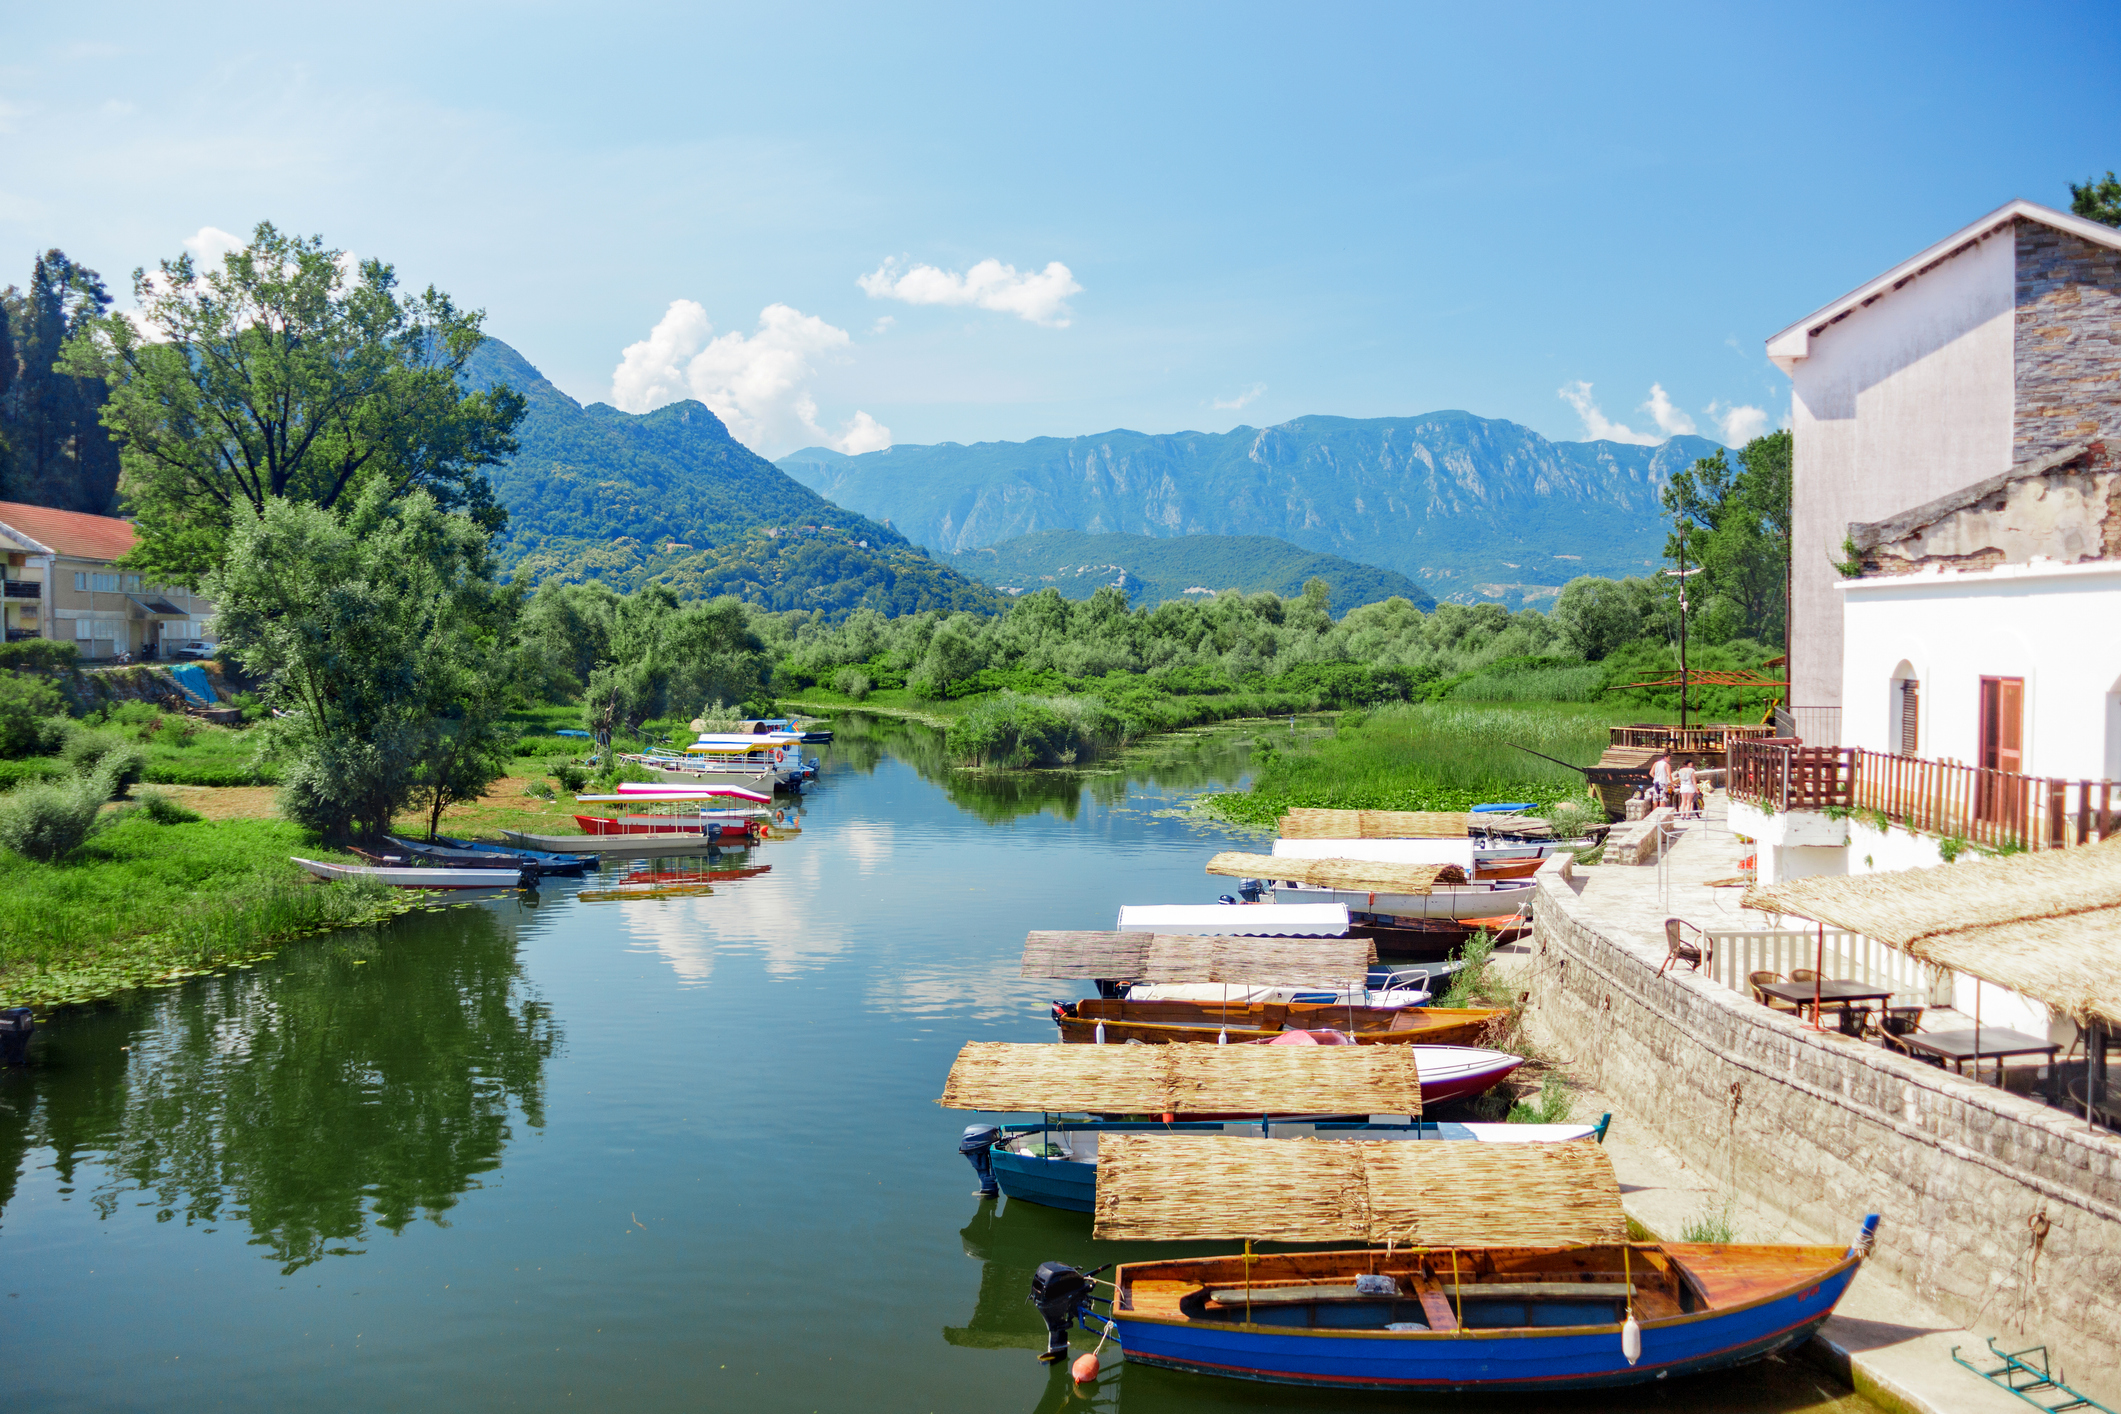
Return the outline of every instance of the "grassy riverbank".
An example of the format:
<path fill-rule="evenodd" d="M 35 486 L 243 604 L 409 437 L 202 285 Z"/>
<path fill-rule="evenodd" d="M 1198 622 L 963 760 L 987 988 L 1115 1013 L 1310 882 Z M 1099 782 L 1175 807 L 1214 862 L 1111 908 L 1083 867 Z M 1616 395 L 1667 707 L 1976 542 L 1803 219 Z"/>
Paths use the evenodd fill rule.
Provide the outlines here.
<path fill-rule="evenodd" d="M 1215 793 L 1200 797 L 1200 808 L 1234 823 L 1267 829 L 1290 807 L 1406 810 L 1462 810 L 1489 801 L 1526 801 L 1542 806 L 1585 795 L 1582 774 L 1529 753 L 1538 752 L 1581 766 L 1595 762 L 1607 744 L 1611 724 L 1650 718 L 1639 707 L 1604 704 L 1476 704 L 1448 702 L 1389 706 L 1369 713 L 1344 713 L 1339 731 L 1321 740 L 1285 748 L 1264 737 L 1255 756 L 1259 769 L 1248 791 Z"/>
<path fill-rule="evenodd" d="M 0 851 L 0 985 L 0 1003 L 41 1006 L 88 1000 L 131 987 L 217 970 L 265 956 L 286 941 L 317 930 L 375 922 L 404 910 L 407 900 L 377 885 L 318 884 L 288 860 L 291 854 L 338 858 L 297 827 L 280 820 L 230 820 L 159 824 L 141 810 L 131 810 L 59 864 L 42 864 Z"/>

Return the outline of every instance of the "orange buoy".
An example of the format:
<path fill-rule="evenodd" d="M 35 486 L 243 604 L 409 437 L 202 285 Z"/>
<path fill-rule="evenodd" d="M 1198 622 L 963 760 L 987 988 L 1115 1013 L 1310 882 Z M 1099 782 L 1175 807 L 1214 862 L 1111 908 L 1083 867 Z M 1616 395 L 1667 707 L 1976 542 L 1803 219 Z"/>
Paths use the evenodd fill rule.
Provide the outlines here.
<path fill-rule="evenodd" d="M 1073 1362 L 1072 1371 L 1074 1381 L 1078 1384 L 1091 1383 L 1097 1376 L 1100 1368 L 1098 1356 L 1094 1353 L 1086 1353 Z"/>

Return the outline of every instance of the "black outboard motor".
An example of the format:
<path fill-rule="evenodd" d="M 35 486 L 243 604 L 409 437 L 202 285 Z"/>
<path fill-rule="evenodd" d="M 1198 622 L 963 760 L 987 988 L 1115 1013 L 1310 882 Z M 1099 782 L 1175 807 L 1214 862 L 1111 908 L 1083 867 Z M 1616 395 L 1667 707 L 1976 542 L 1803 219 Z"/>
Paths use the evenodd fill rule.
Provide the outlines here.
<path fill-rule="evenodd" d="M 960 1142 L 960 1152 L 967 1157 L 979 1177 L 980 1187 L 977 1192 L 982 1198 L 999 1196 L 999 1188 L 992 1169 L 991 1149 L 1002 1140 L 1002 1131 L 994 1125 L 974 1125 L 966 1127 Z"/>
<path fill-rule="evenodd" d="M 1086 1311 L 1093 1288 L 1088 1276 L 1063 1263 L 1049 1260 L 1039 1266 L 1033 1276 L 1029 1301 L 1036 1307 L 1045 1323 L 1049 1334 L 1048 1349 L 1039 1356 L 1043 1363 L 1056 1363 L 1065 1359 L 1068 1353 L 1070 1332 L 1081 1312 Z"/>
<path fill-rule="evenodd" d="M 35 1027 L 30 1007 L 18 1007 L 0 1010 L 0 1063 L 15 1065 L 27 1065 L 27 1047 L 29 1038 Z"/>
<path fill-rule="evenodd" d="M 1240 879 L 1239 895 L 1247 904 L 1255 904 L 1260 902 L 1264 892 L 1263 881 L 1253 878 Z"/>

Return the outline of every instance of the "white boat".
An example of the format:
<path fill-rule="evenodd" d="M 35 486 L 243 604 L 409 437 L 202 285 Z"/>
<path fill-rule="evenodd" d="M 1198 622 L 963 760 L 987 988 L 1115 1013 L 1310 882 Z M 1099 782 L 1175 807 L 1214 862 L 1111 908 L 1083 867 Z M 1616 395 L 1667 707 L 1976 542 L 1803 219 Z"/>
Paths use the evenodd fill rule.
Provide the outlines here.
<path fill-rule="evenodd" d="M 1344 859 L 1384 863 L 1426 865 L 1455 865 L 1469 871 L 1474 867 L 1476 844 L 1470 837 L 1437 839 L 1277 839 L 1272 846 L 1272 857 L 1300 860 Z"/>
<path fill-rule="evenodd" d="M 730 849 L 730 842 L 701 833 L 629 833 L 598 836 L 579 835 L 555 836 L 503 830 L 502 837 L 520 848 L 601 856 L 652 857 L 703 856 Z"/>
<path fill-rule="evenodd" d="M 1375 893 L 1328 889 L 1279 881 L 1266 881 L 1276 906 L 1283 907 L 1338 903 L 1388 926 L 1391 919 L 1434 921 L 1492 917 L 1516 912 L 1534 897 L 1535 881 L 1524 879 L 1441 887 L 1422 895 Z"/>
<path fill-rule="evenodd" d="M 1212 936 L 1347 936 L 1350 912 L 1345 902 L 1306 900 L 1300 903 L 1121 906 L 1117 931 Z"/>
<path fill-rule="evenodd" d="M 737 786 L 666 782 L 647 783 L 637 782 L 619 782 L 614 796 L 578 796 L 577 800 L 591 800 L 602 802 L 633 799 L 663 801 L 680 800 L 729 800 L 760 807 L 771 807 L 772 792 Z"/>
<path fill-rule="evenodd" d="M 330 881 L 343 881 L 364 878 L 375 879 L 397 888 L 448 890 L 454 891 L 512 889 L 524 883 L 523 871 L 516 869 L 446 868 L 407 866 L 372 866 L 352 865 L 290 857 L 298 865 L 315 876 Z"/>

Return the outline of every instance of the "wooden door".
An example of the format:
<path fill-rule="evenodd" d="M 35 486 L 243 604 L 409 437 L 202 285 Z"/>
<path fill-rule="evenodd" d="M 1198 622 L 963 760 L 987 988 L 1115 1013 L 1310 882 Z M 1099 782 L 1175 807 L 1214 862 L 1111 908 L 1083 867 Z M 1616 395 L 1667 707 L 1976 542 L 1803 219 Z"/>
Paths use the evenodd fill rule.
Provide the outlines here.
<path fill-rule="evenodd" d="M 2023 679 L 1985 676 L 1981 679 L 1980 766 L 1985 770 L 2017 776 L 2023 772 Z M 1981 819 L 1999 823 L 2013 814 L 2020 795 L 2021 782 L 1991 778 L 1984 779 L 1981 795 Z"/>

